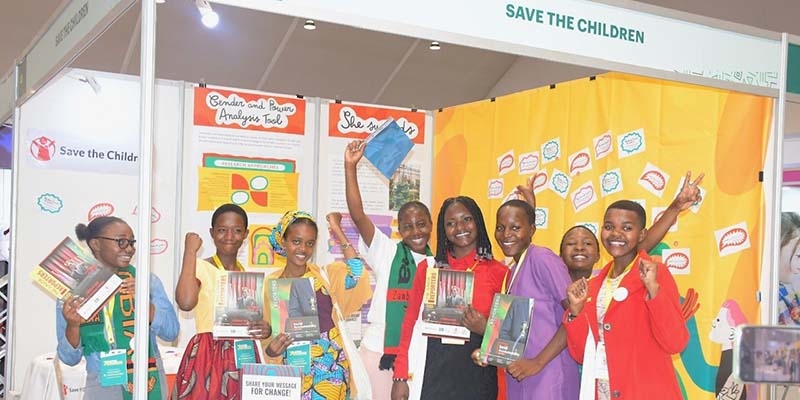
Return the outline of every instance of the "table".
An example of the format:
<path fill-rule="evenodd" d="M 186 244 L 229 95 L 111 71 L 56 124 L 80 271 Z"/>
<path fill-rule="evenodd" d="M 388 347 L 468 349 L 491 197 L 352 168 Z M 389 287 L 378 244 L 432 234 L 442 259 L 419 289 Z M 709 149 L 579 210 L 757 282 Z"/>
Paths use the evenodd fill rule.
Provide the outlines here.
<path fill-rule="evenodd" d="M 83 394 L 86 380 L 85 359 L 81 359 L 80 363 L 74 366 L 68 366 L 57 360 L 56 353 L 46 353 L 34 358 L 27 370 L 19 400 L 79 400 L 83 400 Z M 159 346 L 167 378 L 168 386 L 170 389 L 182 357 L 183 349 L 166 346 Z M 61 376 L 59 381 L 58 375 L 59 371 Z"/>

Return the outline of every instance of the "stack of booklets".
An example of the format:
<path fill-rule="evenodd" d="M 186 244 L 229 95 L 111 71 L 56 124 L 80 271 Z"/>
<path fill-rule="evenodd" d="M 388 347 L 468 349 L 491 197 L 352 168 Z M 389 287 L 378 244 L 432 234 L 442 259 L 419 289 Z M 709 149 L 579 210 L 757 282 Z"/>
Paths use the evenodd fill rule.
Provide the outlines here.
<path fill-rule="evenodd" d="M 71 296 L 77 296 L 82 299 L 77 312 L 83 318 L 90 319 L 106 302 L 123 282 L 114 269 L 104 266 L 86 250 L 67 237 L 58 244 L 39 265 L 34 268 L 31 274 L 32 279 L 49 293 L 62 300 Z"/>
<path fill-rule="evenodd" d="M 271 305 L 270 312 L 270 321 L 274 335 L 285 332 L 295 340 L 311 340 L 320 338 L 320 331 L 317 302 L 313 278 L 292 278 L 270 279 L 268 293 Z"/>
<path fill-rule="evenodd" d="M 494 297 L 481 346 L 481 356 L 489 364 L 504 367 L 523 356 L 525 349 L 532 320 L 532 315 L 534 299 L 497 293 Z"/>
<path fill-rule="evenodd" d="M 215 286 L 214 303 L 214 323 L 212 331 L 214 338 L 224 338 L 250 337 L 250 322 L 264 320 L 264 273 L 257 272 L 228 271 L 219 275 Z"/>
<path fill-rule="evenodd" d="M 469 339 L 471 333 L 462 323 L 463 313 L 472 302 L 473 286 L 473 273 L 468 271 L 457 271 L 444 268 L 428 268 L 426 274 L 425 292 L 423 297 L 422 334 L 444 338 Z"/>

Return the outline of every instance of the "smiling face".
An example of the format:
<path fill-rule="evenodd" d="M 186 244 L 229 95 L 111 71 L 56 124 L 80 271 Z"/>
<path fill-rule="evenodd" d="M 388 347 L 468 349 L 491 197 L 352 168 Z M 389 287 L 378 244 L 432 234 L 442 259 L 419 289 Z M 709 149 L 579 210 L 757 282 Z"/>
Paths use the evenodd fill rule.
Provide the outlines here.
<path fill-rule="evenodd" d="M 563 260 L 570 272 L 582 274 L 591 273 L 592 269 L 599 259 L 599 245 L 597 239 L 593 233 L 586 228 L 582 227 L 574 227 L 565 234 L 560 252 Z"/>
<path fill-rule="evenodd" d="M 476 249 L 477 237 L 477 226 L 474 217 L 462 203 L 458 202 L 454 202 L 446 209 L 444 219 L 445 235 L 453 250 L 453 256 L 457 257 L 461 257 Z"/>
<path fill-rule="evenodd" d="M 432 228 L 432 222 L 428 213 L 419 207 L 411 207 L 398 214 L 398 231 L 404 243 L 413 251 L 420 254 L 424 254 L 427 245 L 430 239 Z"/>
<path fill-rule="evenodd" d="M 317 229 L 309 223 L 303 222 L 303 219 L 298 219 L 288 227 L 283 240 L 283 245 L 286 251 L 286 258 L 287 268 L 291 268 L 297 270 L 305 268 L 307 263 L 312 257 L 317 238 Z"/>
<path fill-rule="evenodd" d="M 712 320 L 712 326 L 709 334 L 709 338 L 712 342 L 724 345 L 723 346 L 723 350 L 729 349 L 735 337 L 735 330 L 729 322 L 729 313 L 727 308 L 722 307 L 714 320 Z"/>
<path fill-rule="evenodd" d="M 249 232 L 242 216 L 234 212 L 226 212 L 219 215 L 214 222 L 214 225 L 210 228 L 209 232 L 219 255 L 229 255 L 236 256 L 245 239 L 247 238 Z"/>
<path fill-rule="evenodd" d="M 604 247 L 613 258 L 618 266 L 630 264 L 636 256 L 639 243 L 643 241 L 646 235 L 646 230 L 642 226 L 642 222 L 639 217 L 634 211 L 614 208 L 610 208 L 606 212 L 601 233 L 601 240 Z"/>
<path fill-rule="evenodd" d="M 120 247 L 116 240 L 110 240 L 104 238 L 134 240 L 134 236 L 131 228 L 124 222 L 112 222 L 106 226 L 100 234 L 103 238 L 95 237 L 89 241 L 89 245 L 92 250 L 93 254 L 100 262 L 106 266 L 119 269 L 124 268 L 131 264 L 131 260 L 136 251 L 134 245 L 128 244 L 124 249 Z"/>
<path fill-rule="evenodd" d="M 531 223 L 525 211 L 519 207 L 509 206 L 502 206 L 497 213 L 497 223 L 495 233 L 495 239 L 502 250 L 505 256 L 514 258 L 517 262 L 521 256 L 531 243 L 531 238 L 536 229 L 535 224 Z"/>

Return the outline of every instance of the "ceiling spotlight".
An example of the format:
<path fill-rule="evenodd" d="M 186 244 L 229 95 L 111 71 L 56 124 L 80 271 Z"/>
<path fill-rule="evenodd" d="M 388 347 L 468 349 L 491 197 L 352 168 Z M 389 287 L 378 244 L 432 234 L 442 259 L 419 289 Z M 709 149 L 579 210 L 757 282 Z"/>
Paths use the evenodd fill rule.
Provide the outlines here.
<path fill-rule="evenodd" d="M 315 22 L 314 21 L 309 19 L 310 20 L 306 20 L 303 27 L 307 30 L 315 30 L 316 28 Z"/>
<path fill-rule="evenodd" d="M 154 1 L 158 4 L 162 4 L 166 2 L 166 0 L 156 0 Z"/>
<path fill-rule="evenodd" d="M 206 0 L 195 0 L 195 3 L 201 15 L 201 23 L 208 28 L 213 28 L 217 26 L 219 22 L 219 17 L 217 13 L 212 9 L 210 3 Z"/>
<path fill-rule="evenodd" d="M 440 50 L 441 48 L 441 46 L 439 42 L 437 41 L 432 41 L 429 47 L 430 50 Z"/>

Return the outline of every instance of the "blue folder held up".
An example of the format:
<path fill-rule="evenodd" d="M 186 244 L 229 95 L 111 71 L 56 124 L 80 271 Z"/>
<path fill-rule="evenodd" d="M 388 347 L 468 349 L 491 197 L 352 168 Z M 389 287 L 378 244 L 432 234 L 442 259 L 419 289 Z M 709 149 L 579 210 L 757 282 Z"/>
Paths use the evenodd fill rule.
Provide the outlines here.
<path fill-rule="evenodd" d="M 400 126 L 390 116 L 378 129 L 365 139 L 366 145 L 364 156 L 389 180 L 413 147 L 413 143 Z"/>

